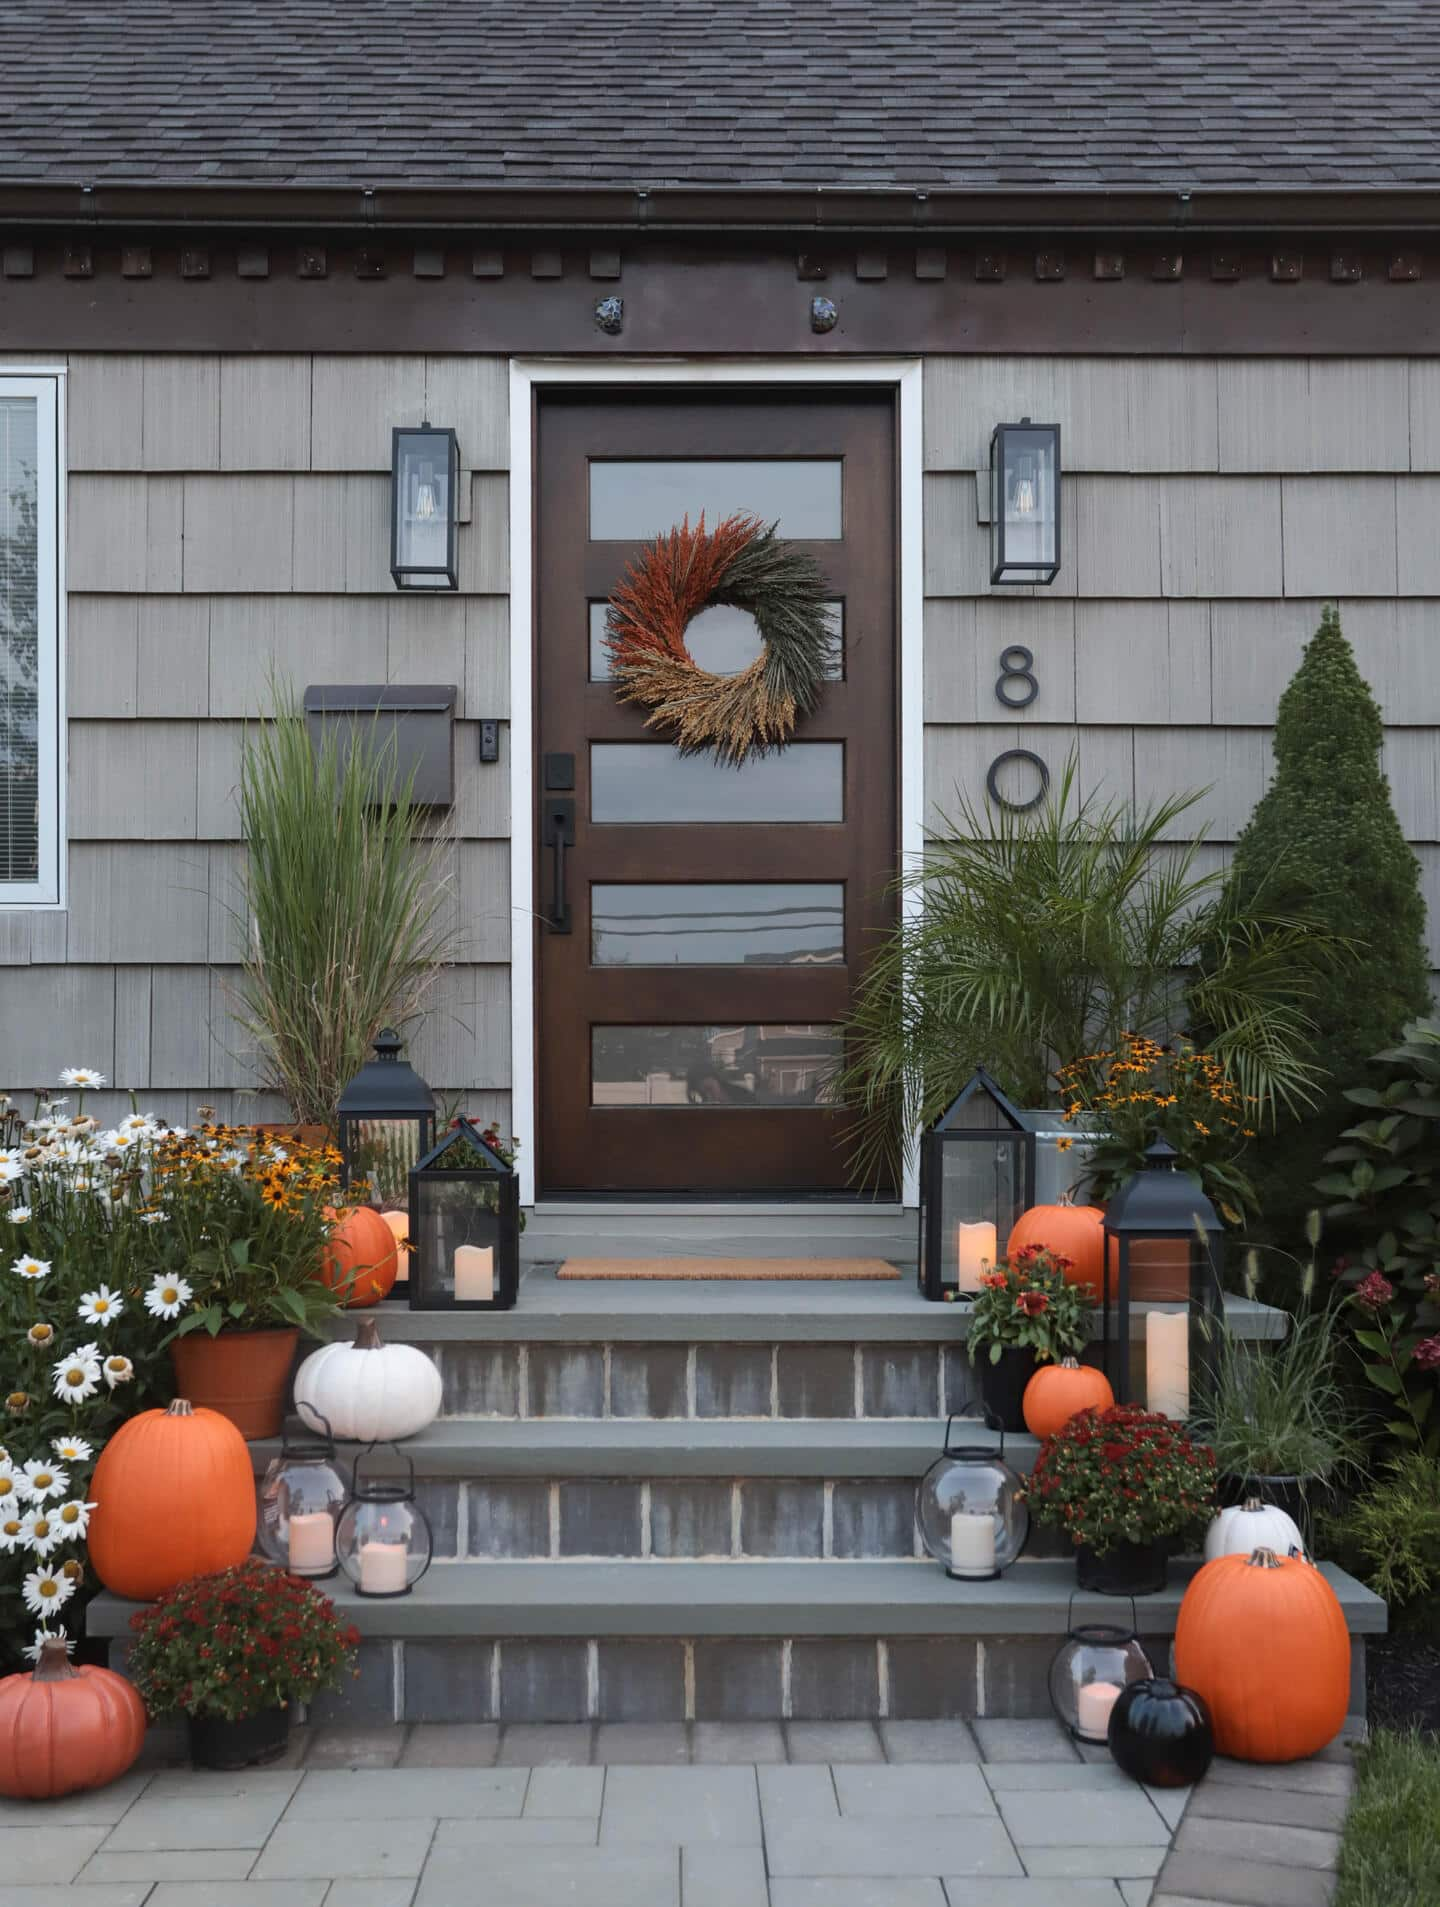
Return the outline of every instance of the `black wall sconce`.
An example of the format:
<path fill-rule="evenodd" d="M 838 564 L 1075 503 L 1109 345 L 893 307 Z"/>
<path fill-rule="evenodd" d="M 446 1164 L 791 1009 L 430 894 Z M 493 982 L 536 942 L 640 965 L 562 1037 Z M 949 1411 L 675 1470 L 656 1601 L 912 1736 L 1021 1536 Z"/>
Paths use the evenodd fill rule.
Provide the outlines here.
<path fill-rule="evenodd" d="M 391 575 L 398 590 L 458 590 L 457 530 L 459 510 L 460 464 L 455 430 L 431 426 L 427 422 L 418 427 L 399 427 L 392 432 L 392 520 Z"/>
<path fill-rule="evenodd" d="M 1060 568 L 1061 482 L 1059 425 L 1036 425 L 1023 418 L 1019 424 L 997 424 L 991 437 L 991 497 L 992 585 L 1050 584 Z"/>

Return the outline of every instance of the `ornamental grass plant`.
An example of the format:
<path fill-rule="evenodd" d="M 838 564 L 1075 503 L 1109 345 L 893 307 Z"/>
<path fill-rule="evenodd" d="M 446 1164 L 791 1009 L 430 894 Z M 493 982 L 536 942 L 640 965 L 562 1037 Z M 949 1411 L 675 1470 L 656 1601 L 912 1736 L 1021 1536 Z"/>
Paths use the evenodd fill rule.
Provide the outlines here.
<path fill-rule="evenodd" d="M 1095 1296 L 1092 1286 L 1068 1283 L 1066 1273 L 1072 1261 L 1039 1245 L 1022 1248 L 981 1276 L 981 1289 L 971 1304 L 968 1344 L 973 1357 L 984 1355 L 995 1365 L 1009 1349 L 1030 1349 L 1040 1363 L 1078 1354 L 1090 1339 L 1089 1315 Z"/>
<path fill-rule="evenodd" d="M 1163 1541 L 1174 1550 L 1201 1539 L 1212 1515 L 1216 1480 L 1215 1455 L 1169 1418 L 1128 1404 L 1103 1410 L 1087 1409 L 1076 1414 L 1060 1431 L 1042 1442 L 1024 1493 L 1034 1520 L 1061 1528 L 1074 1545 L 1103 1555 L 1122 1543 L 1142 1545 Z"/>
<path fill-rule="evenodd" d="M 412 781 L 399 774 L 394 743 L 356 725 L 342 745 L 331 727 L 317 749 L 294 704 L 276 696 L 278 713 L 246 734 L 239 789 L 240 819 L 247 850 L 240 909 L 232 910 L 245 955 L 236 990 L 239 1020 L 258 1050 L 264 1085 L 284 1095 L 297 1122 L 333 1127 L 341 1090 L 363 1064 L 382 1025 L 410 1022 L 420 1010 L 458 939 L 447 865 L 451 841 L 412 800 Z"/>
<path fill-rule="evenodd" d="M 321 1691 L 338 1689 L 351 1671 L 359 1631 L 337 1619 L 333 1602 L 307 1583 L 278 1567 L 253 1558 L 231 1569 L 191 1579 L 130 1618 L 136 1638 L 128 1669 L 152 1716 L 177 1713 L 236 1721 L 314 1698 Z"/>

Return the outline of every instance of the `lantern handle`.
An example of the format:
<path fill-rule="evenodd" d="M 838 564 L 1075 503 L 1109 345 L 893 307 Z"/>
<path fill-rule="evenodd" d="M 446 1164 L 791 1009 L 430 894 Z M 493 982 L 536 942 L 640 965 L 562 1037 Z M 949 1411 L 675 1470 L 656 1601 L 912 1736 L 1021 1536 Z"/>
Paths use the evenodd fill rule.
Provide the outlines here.
<path fill-rule="evenodd" d="M 296 1400 L 295 1415 L 305 1427 L 310 1428 L 312 1417 L 322 1429 L 324 1436 L 331 1446 L 331 1455 L 334 1453 L 335 1437 L 330 1420 L 307 1399 Z"/>
<path fill-rule="evenodd" d="M 372 1440 L 358 1452 L 352 1465 L 352 1494 L 359 1499 L 362 1462 L 379 1447 L 380 1442 L 385 1441 L 396 1456 L 404 1459 L 408 1474 L 408 1484 L 405 1490 L 397 1492 L 397 1498 L 405 1496 L 413 1497 L 415 1490 L 415 1469 L 413 1457 L 393 1440 Z"/>
<path fill-rule="evenodd" d="M 1067 1604 L 1067 1614 L 1066 1627 L 1068 1633 L 1074 1630 L 1073 1616 L 1073 1605 L 1078 1593 L 1095 1597 L 1099 1592 L 1074 1590 L 1070 1592 Z M 1131 1636 L 1138 1641 L 1138 1611 L 1133 1593 L 1126 1596 L 1131 1608 L 1132 1615 Z"/>
<path fill-rule="evenodd" d="M 999 1441 L 996 1453 L 997 1457 L 1003 1458 L 1005 1433 L 1004 1423 L 1000 1415 L 981 1400 L 978 1416 L 984 1427 L 998 1435 Z M 967 1397 L 960 1411 L 950 1414 L 947 1418 L 944 1445 L 944 1454 L 951 1454 L 951 1438 L 952 1426 L 957 1419 L 965 1421 L 975 1412 L 975 1400 Z"/>

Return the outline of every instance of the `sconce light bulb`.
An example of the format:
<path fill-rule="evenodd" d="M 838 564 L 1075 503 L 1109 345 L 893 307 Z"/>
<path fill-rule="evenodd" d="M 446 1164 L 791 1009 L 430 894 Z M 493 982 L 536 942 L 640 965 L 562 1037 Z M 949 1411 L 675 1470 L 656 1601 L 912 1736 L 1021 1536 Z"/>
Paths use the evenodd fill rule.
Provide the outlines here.
<path fill-rule="evenodd" d="M 1016 515 L 1025 516 L 1033 514 L 1035 509 L 1035 489 L 1032 479 L 1022 477 L 1017 480 L 1013 495 L 1013 507 Z"/>
<path fill-rule="evenodd" d="M 427 520 L 433 519 L 436 514 L 436 500 L 434 485 L 428 481 L 421 481 L 416 490 L 415 511 L 416 519 Z"/>

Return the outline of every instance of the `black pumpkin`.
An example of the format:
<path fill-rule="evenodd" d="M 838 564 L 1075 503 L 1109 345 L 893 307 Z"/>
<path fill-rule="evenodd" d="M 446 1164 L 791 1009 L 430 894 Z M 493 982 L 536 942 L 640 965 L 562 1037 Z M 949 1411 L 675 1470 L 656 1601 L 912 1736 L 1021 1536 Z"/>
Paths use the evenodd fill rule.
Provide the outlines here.
<path fill-rule="evenodd" d="M 1113 1759 L 1127 1775 L 1150 1786 L 1166 1788 L 1192 1785 L 1206 1773 L 1215 1752 L 1210 1714 L 1200 1695 L 1167 1678 L 1155 1677 L 1130 1682 L 1112 1707 L 1107 1739 Z"/>

